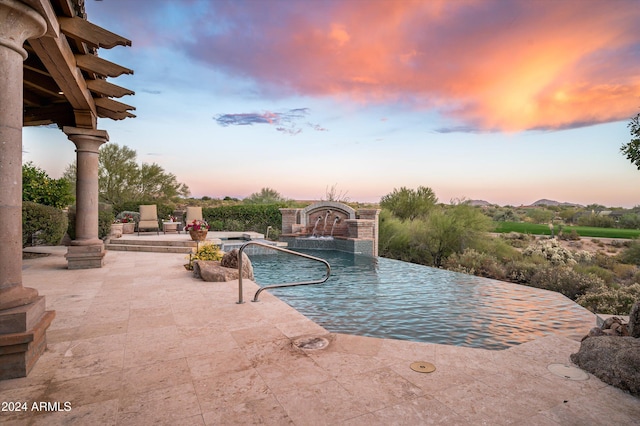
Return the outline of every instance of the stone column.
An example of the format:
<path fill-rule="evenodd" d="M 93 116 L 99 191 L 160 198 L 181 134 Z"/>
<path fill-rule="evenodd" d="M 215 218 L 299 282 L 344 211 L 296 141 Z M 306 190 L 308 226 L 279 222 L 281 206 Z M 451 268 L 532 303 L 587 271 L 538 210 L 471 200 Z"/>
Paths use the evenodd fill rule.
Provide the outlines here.
<path fill-rule="evenodd" d="M 294 233 L 293 229 L 293 225 L 297 225 L 297 219 L 298 213 L 300 209 L 294 208 L 280 208 L 279 210 L 282 216 L 282 234 L 290 234 Z"/>
<path fill-rule="evenodd" d="M 27 57 L 27 53 L 22 46 L 26 39 L 43 35 L 46 29 L 44 19 L 32 9 L 19 2 L 2 0 L 0 4 L 0 189 L 0 235 L 2 239 L 0 246 L 0 310 L 30 303 L 37 297 L 37 290 L 22 288 L 22 137 L 23 115 L 23 62 Z"/>
<path fill-rule="evenodd" d="M 99 217 L 98 156 L 100 146 L 109 140 L 107 131 L 64 126 L 63 130 L 71 141 L 76 145 L 77 161 L 76 194 L 76 211 L 75 238 L 69 247 L 66 255 L 69 269 L 76 269 L 99 268 L 103 266 L 104 250 L 104 244 L 98 235 Z"/>
<path fill-rule="evenodd" d="M 23 61 L 28 57 L 23 45 L 26 39 L 43 36 L 46 29 L 45 20 L 34 10 L 20 2 L 12 0 L 0 0 L 0 236 L 3 240 L 0 244 L 0 380 L 26 376 L 46 347 L 45 332 L 56 314 L 52 311 L 45 312 L 45 300 L 35 289 L 22 287 L 22 137 L 23 115 Z"/>
<path fill-rule="evenodd" d="M 378 256 L 378 251 L 379 229 L 379 219 L 380 209 L 361 209 L 357 211 L 359 219 L 372 220 L 374 224 L 373 227 L 373 238 L 374 242 L 373 247 L 373 256 Z"/>

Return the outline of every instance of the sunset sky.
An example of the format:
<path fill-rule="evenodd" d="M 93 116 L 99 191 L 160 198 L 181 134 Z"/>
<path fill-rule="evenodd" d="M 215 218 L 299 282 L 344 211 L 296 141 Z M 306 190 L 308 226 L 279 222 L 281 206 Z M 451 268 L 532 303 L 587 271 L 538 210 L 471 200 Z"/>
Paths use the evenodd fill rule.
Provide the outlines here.
<path fill-rule="evenodd" d="M 455 198 L 480 199 L 502 205 L 527 205 L 541 198 L 577 203 L 629 207 L 640 205 L 640 173 L 619 151 L 631 138 L 627 124 L 640 110 L 640 2 L 633 0 L 420 1 L 400 0 L 101 0 L 85 0 L 88 20 L 133 41 L 133 46 L 99 50 L 102 57 L 135 70 L 135 74 L 108 80 L 137 93 L 119 100 L 136 107 L 136 118 L 117 121 L 100 118 L 98 128 L 109 131 L 110 142 L 136 149 L 139 162 L 157 163 L 190 187 L 193 197 L 245 197 L 267 186 L 292 199 L 321 199 L 332 185 L 353 201 L 376 202 L 395 188 L 429 186 L 443 203 Z M 55 178 L 75 159 L 74 145 L 55 127 L 24 128 L 24 161 L 32 161 Z"/>

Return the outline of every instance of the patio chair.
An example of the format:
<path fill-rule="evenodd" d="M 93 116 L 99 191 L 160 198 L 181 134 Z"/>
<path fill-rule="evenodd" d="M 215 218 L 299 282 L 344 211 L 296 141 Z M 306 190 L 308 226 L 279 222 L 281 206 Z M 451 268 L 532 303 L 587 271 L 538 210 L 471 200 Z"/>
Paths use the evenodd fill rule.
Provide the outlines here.
<path fill-rule="evenodd" d="M 203 219 L 202 207 L 187 207 L 186 213 L 185 226 L 191 223 L 195 220 L 198 220 L 202 221 Z"/>
<path fill-rule="evenodd" d="M 141 229 L 150 230 L 155 230 L 159 236 L 159 225 L 157 213 L 157 205 L 139 205 L 140 219 L 138 223 L 138 237 L 140 234 Z"/>

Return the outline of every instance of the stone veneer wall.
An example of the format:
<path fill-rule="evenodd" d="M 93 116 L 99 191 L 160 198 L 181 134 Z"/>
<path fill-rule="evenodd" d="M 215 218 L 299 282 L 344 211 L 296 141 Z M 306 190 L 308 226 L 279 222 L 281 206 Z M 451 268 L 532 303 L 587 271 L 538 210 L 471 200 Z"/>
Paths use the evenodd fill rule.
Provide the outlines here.
<path fill-rule="evenodd" d="M 376 256 L 377 248 L 374 247 L 373 240 L 358 240 L 345 238 L 323 239 L 300 238 L 293 236 L 281 236 L 280 241 L 286 242 L 289 249 L 329 250 L 334 250 L 365 255 L 372 256 Z"/>
<path fill-rule="evenodd" d="M 289 248 L 298 249 L 328 249 L 377 256 L 378 252 L 378 218 L 380 210 L 376 209 L 362 209 L 356 212 L 353 208 L 342 203 L 326 201 L 313 204 L 303 209 L 284 208 L 280 210 L 282 217 L 282 233 L 279 240 L 287 243 Z M 329 237 L 333 227 L 333 238 L 310 238 L 316 222 L 319 217 L 322 222 L 322 228 L 317 229 L 317 234 L 325 237 Z M 328 211 L 326 228 L 323 220 Z M 334 227 L 333 223 L 337 216 L 338 221 Z"/>

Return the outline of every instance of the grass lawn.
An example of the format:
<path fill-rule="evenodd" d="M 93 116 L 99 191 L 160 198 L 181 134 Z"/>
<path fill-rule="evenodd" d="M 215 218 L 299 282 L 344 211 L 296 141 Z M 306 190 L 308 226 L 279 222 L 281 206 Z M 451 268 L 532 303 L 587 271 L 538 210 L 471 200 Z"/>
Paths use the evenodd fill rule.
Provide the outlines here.
<path fill-rule="evenodd" d="M 632 229 L 603 228 L 579 226 L 564 226 L 562 231 L 569 234 L 573 229 L 582 237 L 618 238 L 632 239 L 640 236 L 640 230 Z M 548 225 L 542 224 L 536 224 L 517 222 L 494 222 L 496 226 L 495 232 L 501 233 L 516 232 L 537 235 L 550 235 L 551 231 Z M 559 232 L 559 226 L 555 226 L 555 232 Z"/>

